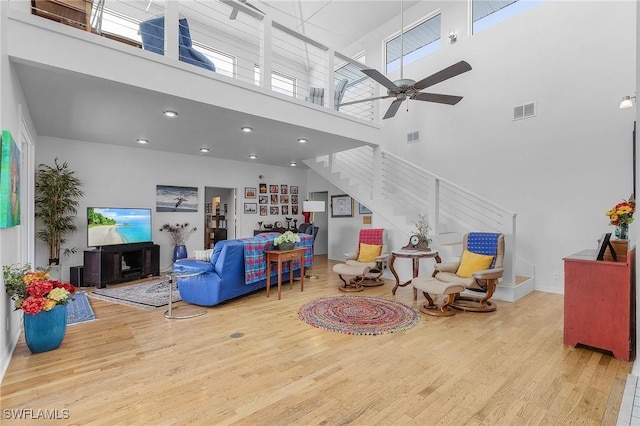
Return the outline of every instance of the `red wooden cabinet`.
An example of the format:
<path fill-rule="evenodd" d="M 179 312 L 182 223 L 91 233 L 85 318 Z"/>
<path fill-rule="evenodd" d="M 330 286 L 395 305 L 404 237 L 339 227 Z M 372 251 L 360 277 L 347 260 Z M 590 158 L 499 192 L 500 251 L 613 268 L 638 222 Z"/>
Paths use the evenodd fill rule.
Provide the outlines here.
<path fill-rule="evenodd" d="M 631 248 L 627 254 L 625 262 L 595 261 L 595 250 L 585 250 L 563 259 L 565 276 L 564 311 L 564 343 L 571 346 L 581 344 L 609 351 L 619 360 L 630 361 L 635 357 L 635 248 Z"/>

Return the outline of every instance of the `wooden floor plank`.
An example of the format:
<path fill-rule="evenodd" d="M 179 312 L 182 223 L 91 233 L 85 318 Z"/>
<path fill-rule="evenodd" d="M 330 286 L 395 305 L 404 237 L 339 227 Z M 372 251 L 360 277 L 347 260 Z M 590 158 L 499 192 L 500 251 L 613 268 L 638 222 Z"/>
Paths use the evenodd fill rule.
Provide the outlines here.
<path fill-rule="evenodd" d="M 616 418 L 630 364 L 593 349 L 567 347 L 562 344 L 563 296 L 536 291 L 515 303 L 497 301 L 498 309 L 495 313 L 460 313 L 447 319 L 423 315 L 417 326 L 402 332 L 377 336 L 354 336 L 320 330 L 298 320 L 297 311 L 304 304 L 319 297 L 342 296 L 339 278 L 330 270 L 335 263 L 317 255 L 314 271 L 321 278 L 305 281 L 305 289 L 283 287 L 282 299 L 265 297 L 265 290 L 207 309 L 206 316 L 172 321 L 163 318 L 164 307 L 151 311 L 90 299 L 98 320 L 70 326 L 60 349 L 33 356 L 21 337 L 0 388 L 2 409 L 68 410 L 69 420 L 56 420 L 56 424 L 191 424 L 306 425 L 314 424 L 395 425 L 451 424 L 482 425 L 507 424 L 608 424 Z M 411 287 L 399 288 L 395 297 L 390 293 L 394 283 L 387 281 L 384 286 L 367 288 L 359 294 L 399 301 L 416 308 L 425 301 L 421 295 L 414 301 Z M 5 417 L 2 424 L 25 424 Z"/>

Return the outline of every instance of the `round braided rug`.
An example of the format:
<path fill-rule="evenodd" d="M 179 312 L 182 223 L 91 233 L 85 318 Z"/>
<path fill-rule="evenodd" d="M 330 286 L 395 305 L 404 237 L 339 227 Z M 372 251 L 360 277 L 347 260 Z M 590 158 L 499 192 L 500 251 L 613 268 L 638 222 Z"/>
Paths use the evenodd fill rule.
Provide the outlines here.
<path fill-rule="evenodd" d="M 415 326 L 421 319 L 420 313 L 416 309 L 395 301 L 366 296 L 336 296 L 316 299 L 299 308 L 298 315 L 301 320 L 315 327 L 330 331 L 355 335 L 375 335 L 398 332 Z"/>

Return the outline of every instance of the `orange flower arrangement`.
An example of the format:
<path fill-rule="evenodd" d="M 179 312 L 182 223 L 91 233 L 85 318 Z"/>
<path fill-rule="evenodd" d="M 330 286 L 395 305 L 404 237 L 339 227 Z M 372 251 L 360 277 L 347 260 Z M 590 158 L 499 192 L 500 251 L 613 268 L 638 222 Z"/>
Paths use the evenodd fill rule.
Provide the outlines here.
<path fill-rule="evenodd" d="M 609 217 L 611 225 L 618 226 L 625 224 L 627 225 L 633 223 L 633 215 L 635 212 L 635 207 L 636 205 L 635 200 L 632 195 L 628 201 L 624 201 L 617 204 L 611 209 L 606 212 L 606 215 Z"/>
<path fill-rule="evenodd" d="M 27 314 L 34 315 L 42 311 L 49 311 L 57 305 L 65 305 L 72 299 L 75 292 L 75 287 L 69 283 L 51 280 L 48 271 L 44 270 L 30 271 L 30 265 L 27 264 L 23 266 L 3 266 L 3 275 L 5 283 L 6 291 L 15 302 L 15 310 L 21 309 Z"/>

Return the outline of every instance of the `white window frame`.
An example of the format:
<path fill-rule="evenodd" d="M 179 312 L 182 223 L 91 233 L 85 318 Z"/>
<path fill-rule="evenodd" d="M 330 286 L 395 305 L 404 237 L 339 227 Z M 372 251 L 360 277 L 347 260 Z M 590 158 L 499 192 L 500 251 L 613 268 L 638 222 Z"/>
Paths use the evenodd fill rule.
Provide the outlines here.
<path fill-rule="evenodd" d="M 474 0 L 469 0 L 469 33 L 473 35 L 480 33 L 527 11 L 548 0 L 517 0 L 513 3 L 508 5 L 481 18 L 475 21 L 474 22 L 473 13 Z"/>
<path fill-rule="evenodd" d="M 405 65 L 418 61 L 435 53 L 441 49 L 442 31 L 442 14 L 440 9 L 438 9 L 421 19 L 409 25 L 405 26 L 402 33 L 404 36 L 413 29 L 430 20 L 440 16 L 440 20 L 439 37 L 433 41 L 411 52 L 403 54 L 403 65 Z M 383 65 L 382 67 L 387 75 L 400 69 L 400 57 L 389 64 L 387 61 L 388 49 L 388 44 L 394 40 L 400 37 L 401 33 L 399 31 L 383 41 Z M 398 63 L 397 65 L 389 67 L 389 65 Z"/>
<path fill-rule="evenodd" d="M 236 78 L 237 72 L 237 57 L 231 54 L 196 41 L 192 39 L 192 44 L 195 49 L 204 55 L 213 62 L 216 68 L 216 73 L 227 76 L 232 78 Z"/>
<path fill-rule="evenodd" d="M 271 75 L 271 90 L 274 92 L 293 97 L 296 98 L 298 89 L 297 79 L 294 77 L 281 72 L 280 71 L 272 70 Z M 261 70 L 259 64 L 254 64 L 254 84 L 259 86 L 260 84 Z M 292 86 L 291 91 L 282 87 L 277 84 L 279 78 L 290 81 Z"/>

